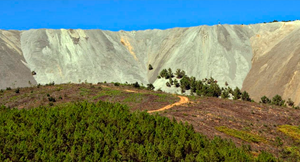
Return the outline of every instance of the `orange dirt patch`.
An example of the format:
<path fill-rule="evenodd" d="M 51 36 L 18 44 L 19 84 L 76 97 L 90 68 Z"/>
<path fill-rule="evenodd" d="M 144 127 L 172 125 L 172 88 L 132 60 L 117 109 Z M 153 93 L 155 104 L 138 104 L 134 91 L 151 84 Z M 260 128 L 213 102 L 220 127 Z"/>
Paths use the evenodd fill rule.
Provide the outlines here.
<path fill-rule="evenodd" d="M 160 109 L 156 110 L 148 111 L 148 113 L 158 112 L 161 111 L 169 109 L 175 106 L 183 105 L 184 104 L 189 102 L 189 99 L 186 97 L 182 96 L 178 96 L 180 99 L 180 101 L 170 105 L 168 105 Z"/>

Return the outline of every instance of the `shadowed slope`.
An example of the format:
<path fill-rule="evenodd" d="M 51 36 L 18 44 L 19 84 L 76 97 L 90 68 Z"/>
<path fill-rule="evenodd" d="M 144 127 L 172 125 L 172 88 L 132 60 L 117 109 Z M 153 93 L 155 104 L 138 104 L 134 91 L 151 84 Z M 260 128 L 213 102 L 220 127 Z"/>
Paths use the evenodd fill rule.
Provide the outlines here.
<path fill-rule="evenodd" d="M 27 66 L 27 64 L 23 56 L 20 43 L 20 31 L 6 31 L 0 30 L 0 84 L 0 88 L 13 87 L 22 87 L 29 86 L 29 80 L 31 84 L 36 84 L 36 82 L 32 76 L 30 70 Z"/>

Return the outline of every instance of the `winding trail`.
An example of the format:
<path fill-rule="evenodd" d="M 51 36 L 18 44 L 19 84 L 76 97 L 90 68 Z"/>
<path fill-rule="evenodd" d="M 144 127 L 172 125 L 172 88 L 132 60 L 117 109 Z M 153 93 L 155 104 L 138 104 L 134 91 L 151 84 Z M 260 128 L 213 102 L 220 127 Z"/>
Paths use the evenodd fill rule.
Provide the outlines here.
<path fill-rule="evenodd" d="M 181 100 L 173 104 L 165 106 L 165 107 L 155 110 L 149 111 L 147 112 L 150 113 L 157 112 L 169 109 L 175 106 L 178 106 L 189 102 L 189 99 L 186 97 L 182 96 L 178 96 L 180 99 Z"/>
<path fill-rule="evenodd" d="M 162 111 L 169 109 L 175 106 L 177 106 L 188 103 L 189 101 L 190 100 L 186 97 L 182 96 L 178 96 L 180 99 L 181 100 L 173 104 L 168 105 L 162 108 L 155 110 L 148 111 L 148 113 L 150 113 Z M 124 90 L 124 91 L 132 93 L 138 93 L 137 91 L 129 90 L 128 89 Z"/>

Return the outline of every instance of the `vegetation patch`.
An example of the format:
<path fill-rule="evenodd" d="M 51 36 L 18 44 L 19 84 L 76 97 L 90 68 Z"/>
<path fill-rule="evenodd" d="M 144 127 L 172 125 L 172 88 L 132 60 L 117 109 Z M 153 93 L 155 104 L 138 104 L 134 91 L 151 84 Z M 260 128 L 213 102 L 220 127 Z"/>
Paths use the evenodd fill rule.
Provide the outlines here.
<path fill-rule="evenodd" d="M 282 126 L 278 126 L 278 130 L 282 132 L 286 135 L 293 138 L 294 139 L 299 140 L 300 142 L 300 126 L 284 125 L 280 125 Z"/>
<path fill-rule="evenodd" d="M 283 149 L 282 156 L 284 159 L 285 157 L 287 161 L 299 161 L 300 157 L 300 147 L 294 146 L 292 147 L 286 147 Z"/>
<path fill-rule="evenodd" d="M 158 102 L 166 102 L 170 101 L 167 94 L 153 93 L 151 94 L 154 95 L 158 97 L 160 97 L 154 101 Z"/>
<path fill-rule="evenodd" d="M 217 129 L 219 131 L 231 136 L 244 140 L 244 141 L 257 143 L 262 142 L 266 142 L 266 140 L 264 138 L 254 134 L 244 131 L 242 131 L 234 129 L 227 128 L 226 126 L 221 126 L 219 127 L 215 127 L 215 129 Z"/>
<path fill-rule="evenodd" d="M 80 88 L 80 94 L 81 96 L 85 96 L 89 94 L 91 90 L 86 88 Z"/>
<path fill-rule="evenodd" d="M 98 94 L 92 98 L 95 99 L 99 98 L 103 96 L 110 96 L 108 97 L 118 96 L 122 94 L 123 93 L 119 90 L 110 89 L 106 88 L 107 89 L 103 89 L 103 90 L 98 93 L 100 94 Z"/>
<path fill-rule="evenodd" d="M 145 97 L 143 94 L 139 93 L 131 93 L 127 95 L 130 95 L 123 100 L 124 102 L 128 102 L 141 103 Z"/>
<path fill-rule="evenodd" d="M 192 126 L 174 121 L 157 115 L 153 116 L 145 112 L 138 112 L 130 113 L 128 107 L 120 104 L 115 104 L 101 101 L 96 104 L 85 102 L 64 104 L 63 106 L 56 106 L 52 108 L 41 107 L 28 110 L 10 109 L 0 105 L 0 161 L 256 161 L 273 161 L 277 160 L 271 154 L 263 152 L 256 158 L 251 155 L 249 151 L 236 147 L 234 143 L 217 137 L 211 140 L 204 136 L 195 132 Z"/>

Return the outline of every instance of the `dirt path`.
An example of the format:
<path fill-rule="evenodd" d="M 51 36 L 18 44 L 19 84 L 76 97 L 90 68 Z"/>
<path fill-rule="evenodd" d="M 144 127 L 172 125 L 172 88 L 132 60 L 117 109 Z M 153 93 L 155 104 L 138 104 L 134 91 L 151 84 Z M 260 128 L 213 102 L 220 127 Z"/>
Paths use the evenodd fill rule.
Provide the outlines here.
<path fill-rule="evenodd" d="M 180 99 L 181 100 L 173 104 L 169 105 L 166 106 L 160 109 L 149 111 L 147 112 L 150 113 L 157 112 L 169 109 L 175 106 L 181 105 L 189 102 L 189 99 L 186 97 L 182 96 L 178 96 Z"/>
<path fill-rule="evenodd" d="M 130 90 L 125 90 L 126 92 L 137 93 L 136 91 Z"/>

